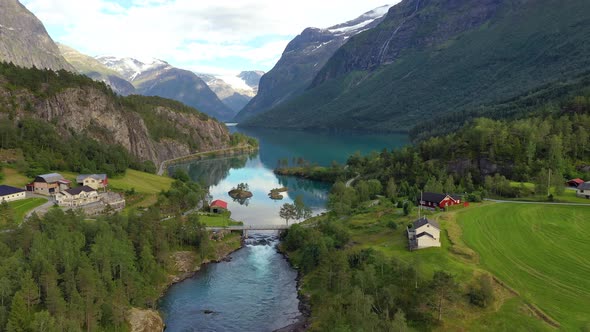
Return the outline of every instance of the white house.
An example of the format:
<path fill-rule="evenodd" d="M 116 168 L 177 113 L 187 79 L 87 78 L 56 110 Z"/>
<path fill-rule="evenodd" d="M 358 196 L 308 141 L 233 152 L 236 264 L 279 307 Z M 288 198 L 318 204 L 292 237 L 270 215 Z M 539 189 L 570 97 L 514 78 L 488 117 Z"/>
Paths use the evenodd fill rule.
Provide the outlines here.
<path fill-rule="evenodd" d="M 86 205 L 91 203 L 98 202 L 100 198 L 97 191 L 91 187 L 85 186 L 75 188 L 66 190 L 65 190 L 56 195 L 56 200 L 58 205 L 65 207 L 74 207 Z"/>
<path fill-rule="evenodd" d="M 424 248 L 433 247 L 441 247 L 440 236 L 440 226 L 434 221 L 423 217 L 413 222 L 412 227 L 407 229 L 410 250 L 420 249 Z"/>
<path fill-rule="evenodd" d="M 108 185 L 108 179 L 107 174 L 82 174 L 76 177 L 76 181 L 79 185 L 84 186 L 88 186 L 96 190 L 106 188 Z"/>
<path fill-rule="evenodd" d="M 579 185 L 578 184 L 577 191 L 577 196 L 586 198 L 590 199 L 590 182 L 586 182 Z"/>
<path fill-rule="evenodd" d="M 25 190 L 9 186 L 4 185 L 0 185 L 0 202 L 6 201 L 7 202 L 25 199 L 26 197 L 26 192 Z"/>

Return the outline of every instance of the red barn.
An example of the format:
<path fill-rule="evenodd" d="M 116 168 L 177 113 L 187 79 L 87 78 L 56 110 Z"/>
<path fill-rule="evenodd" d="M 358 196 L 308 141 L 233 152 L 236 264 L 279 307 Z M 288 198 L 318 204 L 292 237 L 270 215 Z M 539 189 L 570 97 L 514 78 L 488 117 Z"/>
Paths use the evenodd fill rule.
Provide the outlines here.
<path fill-rule="evenodd" d="M 571 187 L 576 187 L 576 188 L 580 185 L 584 183 L 584 180 L 583 180 L 579 178 L 577 178 L 567 181 L 567 184 Z"/>
<path fill-rule="evenodd" d="M 418 199 L 419 205 L 429 209 L 433 209 L 437 208 L 444 209 L 449 206 L 461 204 L 461 198 L 457 196 L 453 196 L 448 194 L 443 194 L 426 192 L 423 193 L 421 198 Z"/>
<path fill-rule="evenodd" d="M 214 213 L 221 213 L 222 211 L 227 210 L 227 202 L 226 202 L 222 200 L 214 200 L 210 205 L 210 211 Z"/>

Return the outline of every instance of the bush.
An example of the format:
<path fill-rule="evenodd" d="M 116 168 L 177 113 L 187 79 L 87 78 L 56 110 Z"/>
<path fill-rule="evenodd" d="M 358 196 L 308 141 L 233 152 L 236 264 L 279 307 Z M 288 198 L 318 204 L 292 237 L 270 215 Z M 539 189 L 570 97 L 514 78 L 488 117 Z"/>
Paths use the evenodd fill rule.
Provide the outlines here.
<path fill-rule="evenodd" d="M 387 226 L 393 230 L 395 230 L 398 228 L 398 224 L 395 221 L 391 220 L 389 222 L 388 220 Z"/>
<path fill-rule="evenodd" d="M 484 308 L 488 306 L 493 302 L 494 298 L 494 291 L 493 287 L 492 278 L 488 275 L 481 275 L 478 279 L 476 284 L 471 286 L 468 294 L 469 298 L 471 304 Z"/>

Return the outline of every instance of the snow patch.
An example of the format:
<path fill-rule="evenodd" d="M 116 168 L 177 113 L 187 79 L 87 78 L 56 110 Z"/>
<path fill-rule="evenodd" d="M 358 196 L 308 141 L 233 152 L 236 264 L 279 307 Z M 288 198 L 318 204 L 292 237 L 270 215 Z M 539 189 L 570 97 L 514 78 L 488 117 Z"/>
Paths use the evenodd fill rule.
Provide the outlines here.
<path fill-rule="evenodd" d="M 360 29 L 376 20 L 374 19 L 370 19 L 362 22 L 358 24 L 351 26 L 343 27 L 335 29 L 329 29 L 327 30 L 333 33 L 344 33 L 354 31 Z"/>
<path fill-rule="evenodd" d="M 215 77 L 221 80 L 230 85 L 233 89 L 238 90 L 253 91 L 253 88 L 248 85 L 247 84 L 243 79 L 237 76 L 225 75 L 216 75 Z"/>

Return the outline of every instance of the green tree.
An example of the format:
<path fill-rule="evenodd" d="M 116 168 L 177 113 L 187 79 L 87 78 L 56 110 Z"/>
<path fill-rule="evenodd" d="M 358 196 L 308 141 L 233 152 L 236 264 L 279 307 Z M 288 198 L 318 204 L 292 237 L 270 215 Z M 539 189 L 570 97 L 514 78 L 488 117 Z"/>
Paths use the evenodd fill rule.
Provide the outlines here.
<path fill-rule="evenodd" d="M 279 214 L 280 217 L 286 221 L 287 225 L 289 224 L 289 220 L 291 220 L 296 219 L 297 215 L 297 210 L 294 204 L 285 203 L 280 209 Z"/>
<path fill-rule="evenodd" d="M 11 310 L 8 319 L 8 323 L 6 328 L 8 332 L 24 332 L 29 329 L 30 319 L 30 315 L 28 310 L 23 296 L 19 290 L 14 296 L 12 301 Z"/>

